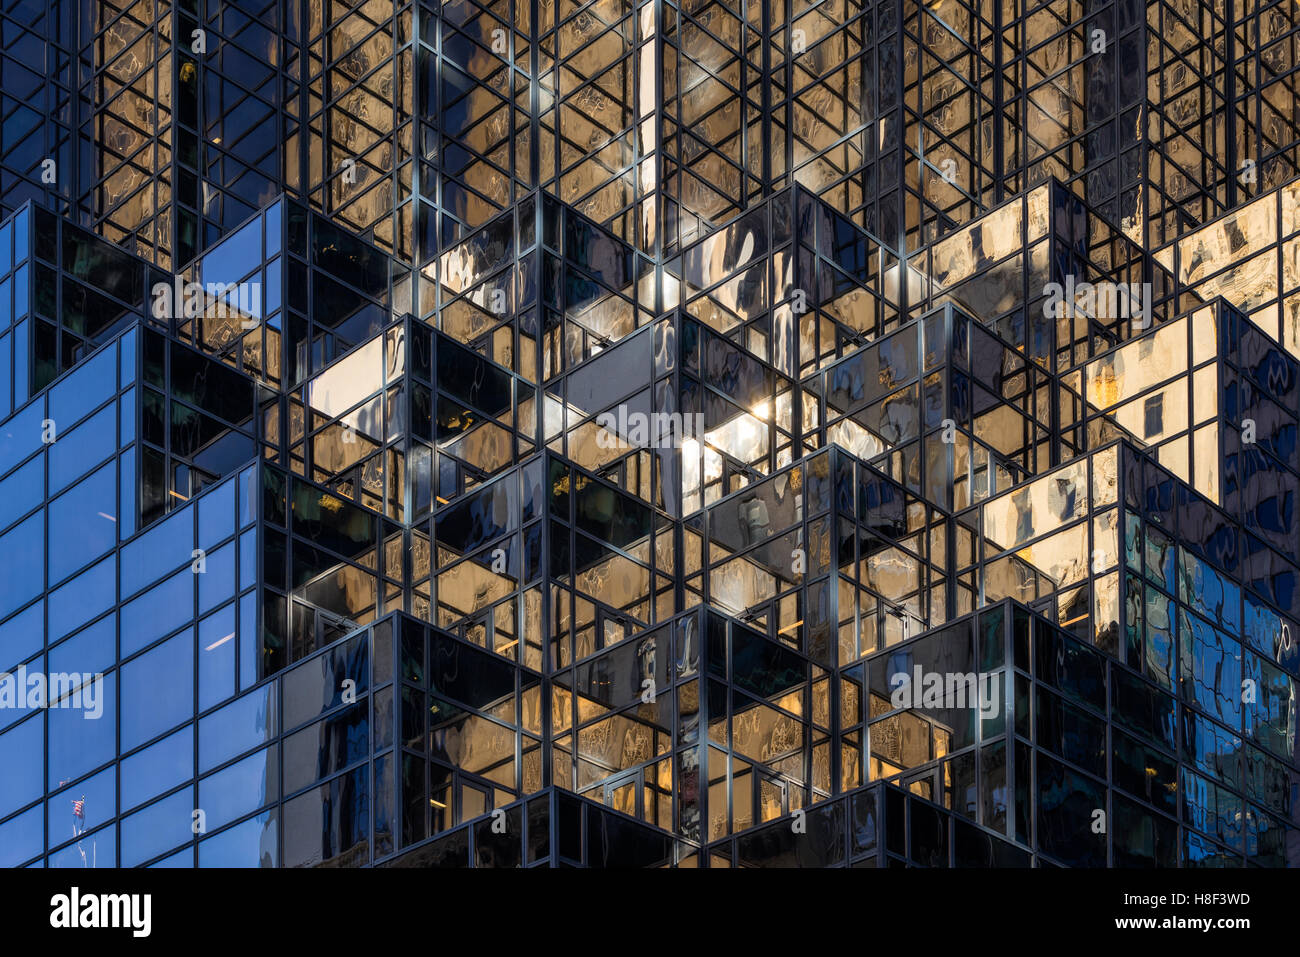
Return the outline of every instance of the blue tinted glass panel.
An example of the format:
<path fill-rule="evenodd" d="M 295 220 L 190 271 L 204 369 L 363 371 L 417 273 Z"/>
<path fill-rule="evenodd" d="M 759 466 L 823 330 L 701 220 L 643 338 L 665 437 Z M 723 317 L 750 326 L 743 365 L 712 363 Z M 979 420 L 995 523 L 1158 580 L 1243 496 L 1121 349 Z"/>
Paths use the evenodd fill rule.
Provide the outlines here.
<path fill-rule="evenodd" d="M 113 826 L 109 826 L 82 837 L 74 843 L 51 855 L 48 861 L 48 867 L 67 868 L 87 868 L 110 869 L 116 867 L 116 844 Z"/>
<path fill-rule="evenodd" d="M 7 527 L 20 517 L 27 514 L 44 499 L 44 456 L 39 454 L 0 483 L 0 528 Z"/>
<path fill-rule="evenodd" d="M 250 530 L 241 534 L 240 543 L 239 568 L 239 586 L 241 590 L 252 587 L 256 583 L 257 565 L 257 535 L 256 530 Z"/>
<path fill-rule="evenodd" d="M 277 259 L 268 264 L 266 271 L 266 279 L 264 297 L 264 315 L 271 316 L 281 307 L 281 289 L 283 266 L 283 261 Z"/>
<path fill-rule="evenodd" d="M 129 448 L 123 451 L 119 459 L 120 474 L 119 485 L 120 500 L 118 517 L 119 539 L 126 540 L 135 533 L 135 521 L 137 509 L 136 496 L 135 448 Z"/>
<path fill-rule="evenodd" d="M 88 412 L 100 405 L 116 392 L 117 382 L 117 347 L 115 342 L 102 349 L 91 358 L 71 372 L 58 384 L 49 391 L 49 416 L 54 422 L 60 434 L 69 429 Z"/>
<path fill-rule="evenodd" d="M 269 684 L 231 703 L 200 721 L 199 740 L 200 772 L 208 770 L 242 753 L 268 741 L 275 735 L 277 726 L 275 707 L 275 684 Z"/>
<path fill-rule="evenodd" d="M 0 537 L 0 617 L 4 617 L 39 594 L 44 586 L 45 554 L 44 533 L 45 525 L 43 512 L 39 512 Z"/>
<path fill-rule="evenodd" d="M 0 670 L 7 669 L 18 662 L 25 660 L 42 646 L 44 634 L 44 601 L 39 601 L 0 626 Z M 6 716 L 0 710 L 0 727 L 12 722 L 6 721 Z"/>
<path fill-rule="evenodd" d="M 120 644 L 123 657 L 129 655 L 193 620 L 193 601 L 194 573 L 187 567 L 122 607 Z"/>
<path fill-rule="evenodd" d="M 136 394 L 135 389 L 131 388 L 121 395 L 119 402 L 120 442 L 123 447 L 135 441 L 135 402 Z"/>
<path fill-rule="evenodd" d="M 8 673 L 9 677 L 0 676 L 4 683 L 0 688 L 0 729 L 16 724 L 24 718 L 44 708 L 44 676 L 46 672 L 46 657 L 39 655 L 24 661 Z M 40 692 L 39 697 L 28 692 L 35 686 Z"/>
<path fill-rule="evenodd" d="M 48 841 L 51 847 L 57 846 L 87 831 L 98 827 L 116 817 L 117 810 L 116 795 L 117 767 L 111 767 L 56 794 L 47 801 Z"/>
<path fill-rule="evenodd" d="M 193 662 L 193 631 L 188 629 L 122 667 L 121 747 L 124 752 L 192 717 L 194 712 Z"/>
<path fill-rule="evenodd" d="M 208 829 L 215 830 L 278 799 L 278 748 L 274 745 L 201 780 L 199 787 L 200 806 L 206 811 Z"/>
<path fill-rule="evenodd" d="M 52 649 L 49 654 L 49 669 L 54 672 L 103 672 L 112 667 L 116 657 L 116 614 L 108 616 Z"/>
<path fill-rule="evenodd" d="M 49 534 L 54 545 L 49 552 L 49 579 L 51 583 L 59 582 L 88 561 L 97 558 L 115 546 L 117 540 L 116 517 L 116 463 L 111 462 L 50 503 L 49 509 Z"/>
<path fill-rule="evenodd" d="M 116 674 L 110 673 L 101 678 L 82 681 L 79 685 L 80 698 L 64 698 L 69 706 L 49 709 L 49 745 L 48 787 L 55 789 L 106 763 L 115 756 L 116 706 Z"/>
<path fill-rule="evenodd" d="M 124 547 L 122 551 L 122 595 L 128 596 L 182 565 L 192 562 L 193 542 L 193 517 L 190 505 L 178 510 L 158 525 Z"/>
<path fill-rule="evenodd" d="M 203 620 L 199 629 L 199 711 L 207 710 L 233 695 L 235 691 L 235 653 L 236 649 L 235 608 L 233 603 Z"/>
<path fill-rule="evenodd" d="M 29 252 L 28 237 L 30 220 L 27 210 L 22 210 L 14 219 L 14 239 L 13 262 L 20 262 L 28 258 Z"/>
<path fill-rule="evenodd" d="M 16 867 L 45 850 L 40 837 L 44 830 L 43 816 L 44 808 L 38 805 L 0 826 L 0 867 Z"/>
<path fill-rule="evenodd" d="M 42 792 L 43 770 L 43 719 L 38 715 L 14 727 L 0 735 L 0 766 L 6 770 L 0 777 L 0 816 L 4 816 L 40 797 Z"/>
<path fill-rule="evenodd" d="M 232 599 L 236 594 L 235 575 L 235 546 L 232 542 L 207 556 L 205 572 L 198 576 L 200 599 L 200 612 L 205 613 L 225 601 Z"/>
<path fill-rule="evenodd" d="M 265 224 L 266 246 L 265 254 L 269 258 L 277 255 L 280 251 L 280 237 L 282 229 L 282 205 L 279 201 L 266 209 L 263 219 Z"/>
<path fill-rule="evenodd" d="M 15 357 L 13 382 L 14 388 L 14 405 L 21 405 L 28 399 L 30 346 L 30 320 L 25 320 L 18 323 L 14 328 L 13 348 Z M 0 449 L 0 461 L 17 461 L 5 459 Z M 43 408 L 39 417 L 43 417 Z"/>
<path fill-rule="evenodd" d="M 137 866 L 154 857 L 171 850 L 192 838 L 193 806 L 193 788 L 185 789 L 121 820 L 121 862 L 123 866 Z"/>
<path fill-rule="evenodd" d="M 261 236 L 262 222 L 261 217 L 256 217 L 243 227 L 213 248 L 203 256 L 200 266 L 200 281 L 204 283 L 219 282 L 227 283 L 240 281 L 256 266 L 262 262 Z"/>
<path fill-rule="evenodd" d="M 51 593 L 49 600 L 48 621 L 49 625 L 48 642 L 54 642 L 69 634 L 110 608 L 115 601 L 116 555 L 111 553 L 107 558 Z"/>
<path fill-rule="evenodd" d="M 44 418 L 43 403 L 38 400 L 14 415 L 12 419 L 0 426 L 0 472 L 8 470 L 42 446 L 42 422 Z"/>
<path fill-rule="evenodd" d="M 189 725 L 121 762 L 122 806 L 124 810 L 129 810 L 193 777 L 193 726 Z"/>
<path fill-rule="evenodd" d="M 22 316 L 27 314 L 29 310 L 30 268 L 24 265 L 15 272 L 13 309 L 15 316 Z"/>
<path fill-rule="evenodd" d="M 256 591 L 247 593 L 240 598 L 239 655 L 240 690 L 245 690 L 257 682 L 257 612 Z"/>
<path fill-rule="evenodd" d="M 199 514 L 199 530 L 198 547 L 210 550 L 234 533 L 236 482 L 227 481 L 214 488 L 205 490 L 198 502 Z"/>
<path fill-rule="evenodd" d="M 66 434 L 60 434 L 57 441 L 50 448 L 50 494 L 56 494 L 70 483 L 110 456 L 117 450 L 116 431 L 116 408 L 114 404 L 110 404 L 79 426 Z"/>
<path fill-rule="evenodd" d="M 12 410 L 11 380 L 12 376 L 12 338 L 6 334 L 0 337 L 0 420 L 6 419 Z"/>
<path fill-rule="evenodd" d="M 199 867 L 209 868 L 276 867 L 279 862 L 277 847 L 277 812 L 272 809 L 205 840 L 199 844 Z"/>
<path fill-rule="evenodd" d="M 256 519 L 256 505 L 259 488 L 258 483 L 258 470 L 254 467 L 246 470 L 239 476 L 240 508 L 240 528 L 249 526 Z M 0 439 L 4 438 L 0 434 Z"/>

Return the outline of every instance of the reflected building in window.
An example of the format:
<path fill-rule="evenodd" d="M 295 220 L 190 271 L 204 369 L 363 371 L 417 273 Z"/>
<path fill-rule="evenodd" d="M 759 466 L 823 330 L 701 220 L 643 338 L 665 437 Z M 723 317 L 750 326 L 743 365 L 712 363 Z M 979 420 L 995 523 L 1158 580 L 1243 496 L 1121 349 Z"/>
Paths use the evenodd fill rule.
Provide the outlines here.
<path fill-rule="evenodd" d="M 1194 2 L 1007 5 L 833 0 L 807 5 L 645 2 L 243 5 L 139 1 L 86 10 L 18 4 L 3 12 L 6 119 L 0 143 L 0 862 L 9 867 L 205 867 L 1300 866 L 1300 553 L 1300 135 L 1293 100 L 1294 17 Z M 47 695 L 20 694 L 8 675 L 41 676 Z"/>

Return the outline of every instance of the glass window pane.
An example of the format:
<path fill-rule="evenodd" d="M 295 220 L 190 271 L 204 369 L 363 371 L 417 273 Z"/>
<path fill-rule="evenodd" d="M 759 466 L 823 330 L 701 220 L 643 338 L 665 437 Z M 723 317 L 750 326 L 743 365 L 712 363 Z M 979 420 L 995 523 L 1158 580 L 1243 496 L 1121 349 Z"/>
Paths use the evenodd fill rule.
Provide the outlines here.
<path fill-rule="evenodd" d="M 40 797 L 43 778 L 43 718 L 39 714 L 0 735 L 0 766 L 5 769 L 4 775 L 0 776 L 0 816 L 4 816 Z"/>
<path fill-rule="evenodd" d="M 117 575 L 116 553 L 110 553 L 107 558 L 51 593 L 49 600 L 48 629 L 48 641 L 55 642 L 112 606 L 115 600 L 115 583 Z"/>
<path fill-rule="evenodd" d="M 79 782 L 54 795 L 46 802 L 49 846 L 55 847 L 75 837 L 114 819 L 117 814 L 116 787 L 117 768 L 111 766 L 94 776 Z"/>
<path fill-rule="evenodd" d="M 121 823 L 122 867 L 137 866 L 189 840 L 193 834 L 193 788 L 189 787 L 160 801 L 143 810 L 123 819 Z"/>
<path fill-rule="evenodd" d="M 44 847 L 41 837 L 44 831 L 43 815 L 45 807 L 38 805 L 26 812 L 0 825 L 0 867 L 8 868 L 18 866 L 33 857 L 43 853 Z"/>
<path fill-rule="evenodd" d="M 95 559 L 114 546 L 117 540 L 116 517 L 117 490 L 116 485 L 116 463 L 110 462 L 51 503 L 49 507 L 49 534 L 58 547 L 51 547 L 48 558 L 50 582 L 57 583 L 90 560 Z"/>
<path fill-rule="evenodd" d="M 60 433 L 56 442 L 50 446 L 49 454 L 50 466 L 50 495 L 59 492 L 71 481 L 114 453 L 117 448 L 117 412 L 115 404 L 110 404 L 75 429 L 65 434 Z"/>
<path fill-rule="evenodd" d="M 45 529 L 44 512 L 39 512 L 0 537 L 0 617 L 4 617 L 39 594 L 44 586 L 45 556 Z"/>
<path fill-rule="evenodd" d="M 117 389 L 117 346 L 115 342 L 99 352 L 67 375 L 60 383 L 49 391 L 49 417 L 61 433 L 69 430 L 87 413 L 107 400 Z"/>
<path fill-rule="evenodd" d="M 199 867 L 277 867 L 279 861 L 277 836 L 278 814 L 277 809 L 271 809 L 201 842 L 199 846 Z"/>
<path fill-rule="evenodd" d="M 231 703 L 200 721 L 199 740 L 200 772 L 207 770 L 273 738 L 277 730 L 275 684 L 269 684 Z"/>
<path fill-rule="evenodd" d="M 49 709 L 49 761 L 48 778 L 50 788 L 58 788 L 113 759 L 116 752 L 116 673 L 111 673 L 99 678 L 80 676 L 82 680 L 78 687 L 80 698 L 65 697 L 66 705 Z"/>
<path fill-rule="evenodd" d="M 195 574 L 187 567 L 122 607 L 121 654 L 127 656 L 179 627 L 194 617 L 193 594 Z"/>
<path fill-rule="evenodd" d="M 248 813 L 259 809 L 278 798 L 278 748 L 274 745 L 242 760 L 204 779 L 199 787 L 200 805 L 207 815 L 206 823 L 209 830 L 215 830 Z"/>
<path fill-rule="evenodd" d="M 123 751 L 129 750 L 194 715 L 193 655 L 193 630 L 186 630 L 122 667 L 122 720 L 121 746 Z"/>
<path fill-rule="evenodd" d="M 128 810 L 160 794 L 193 777 L 194 771 L 193 725 L 184 728 L 121 762 L 122 804 L 124 810 Z"/>
<path fill-rule="evenodd" d="M 110 825 L 83 837 L 49 857 L 48 866 L 56 868 L 116 868 L 116 844 L 114 827 Z"/>

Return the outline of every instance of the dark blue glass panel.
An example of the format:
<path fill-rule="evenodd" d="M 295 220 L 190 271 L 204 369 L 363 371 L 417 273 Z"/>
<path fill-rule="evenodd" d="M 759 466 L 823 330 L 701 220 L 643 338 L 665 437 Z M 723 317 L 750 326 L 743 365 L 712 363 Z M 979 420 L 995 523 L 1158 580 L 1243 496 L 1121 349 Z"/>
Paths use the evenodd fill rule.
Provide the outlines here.
<path fill-rule="evenodd" d="M 28 240 L 30 227 L 30 220 L 28 211 L 24 209 L 17 214 L 14 221 L 14 245 L 12 262 L 17 263 L 27 259 L 29 255 L 29 244 Z"/>
<path fill-rule="evenodd" d="M 120 380 L 123 387 L 136 381 L 136 351 L 138 347 L 138 334 L 133 328 L 126 331 L 119 340 L 120 364 Z"/>

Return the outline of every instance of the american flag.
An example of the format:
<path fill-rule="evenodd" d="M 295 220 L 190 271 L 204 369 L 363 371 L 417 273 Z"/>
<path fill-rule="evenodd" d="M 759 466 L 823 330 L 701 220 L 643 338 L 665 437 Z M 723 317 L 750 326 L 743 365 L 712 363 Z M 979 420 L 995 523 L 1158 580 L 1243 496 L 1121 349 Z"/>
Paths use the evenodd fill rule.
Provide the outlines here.
<path fill-rule="evenodd" d="M 82 819 L 84 819 L 84 808 L 85 800 L 83 795 L 83 798 L 73 802 L 73 812 L 75 817 Z"/>

